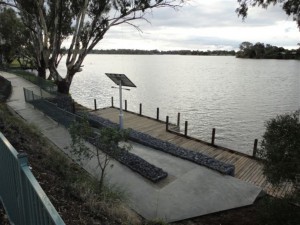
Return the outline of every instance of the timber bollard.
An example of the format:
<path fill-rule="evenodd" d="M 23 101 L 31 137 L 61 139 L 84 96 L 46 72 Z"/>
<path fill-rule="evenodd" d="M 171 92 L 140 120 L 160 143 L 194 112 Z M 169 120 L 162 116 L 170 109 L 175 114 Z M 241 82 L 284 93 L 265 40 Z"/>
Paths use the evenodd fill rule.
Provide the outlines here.
<path fill-rule="evenodd" d="M 156 119 L 159 120 L 159 108 L 157 108 L 157 112 Z"/>
<path fill-rule="evenodd" d="M 127 111 L 127 100 L 125 100 L 125 111 Z"/>
<path fill-rule="evenodd" d="M 169 116 L 166 116 L 166 131 L 169 131 Z"/>
<path fill-rule="evenodd" d="M 188 125 L 188 121 L 185 121 L 185 128 L 184 135 L 187 136 Z"/>
<path fill-rule="evenodd" d="M 142 115 L 142 103 L 140 103 L 139 108 L 139 115 Z"/>
<path fill-rule="evenodd" d="M 94 109 L 96 112 L 97 108 L 97 102 L 95 98 L 94 100 Z"/>
<path fill-rule="evenodd" d="M 114 107 L 114 100 L 112 96 L 111 99 L 111 106 Z"/>
<path fill-rule="evenodd" d="M 216 130 L 214 127 L 212 130 L 212 134 L 211 143 L 214 147 L 215 144 L 215 134 Z"/>
<path fill-rule="evenodd" d="M 257 151 L 258 139 L 256 139 L 254 140 L 253 153 L 253 157 L 256 157 Z"/>
<path fill-rule="evenodd" d="M 180 130 L 180 113 L 178 113 L 177 118 L 177 126 Z"/>

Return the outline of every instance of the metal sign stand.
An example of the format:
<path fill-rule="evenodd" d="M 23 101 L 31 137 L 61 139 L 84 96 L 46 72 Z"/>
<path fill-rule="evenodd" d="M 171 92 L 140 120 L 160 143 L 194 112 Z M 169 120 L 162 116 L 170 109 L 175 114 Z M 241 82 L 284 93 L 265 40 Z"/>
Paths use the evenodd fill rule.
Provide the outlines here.
<path fill-rule="evenodd" d="M 115 84 L 119 86 L 119 90 L 120 104 L 119 123 L 120 130 L 124 128 L 123 119 L 122 99 L 122 86 L 131 87 L 136 87 L 136 85 L 131 81 L 129 79 L 125 74 L 119 74 L 105 73 Z M 131 90 L 129 89 L 124 89 L 127 90 Z"/>

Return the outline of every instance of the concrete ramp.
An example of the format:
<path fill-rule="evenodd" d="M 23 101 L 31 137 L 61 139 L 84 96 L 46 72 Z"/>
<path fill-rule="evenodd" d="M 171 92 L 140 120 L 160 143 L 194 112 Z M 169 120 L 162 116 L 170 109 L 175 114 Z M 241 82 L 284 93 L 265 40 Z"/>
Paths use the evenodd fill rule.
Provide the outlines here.
<path fill-rule="evenodd" d="M 157 217 L 165 219 L 169 222 L 171 222 L 194 217 L 230 209 L 250 205 L 254 202 L 260 192 L 260 189 L 248 184 L 228 176 L 224 177 L 221 177 L 215 174 L 212 174 L 208 171 L 203 171 L 202 168 L 192 170 L 177 180 L 160 191 L 158 204 Z"/>
<path fill-rule="evenodd" d="M 230 176 L 224 175 L 193 163 L 150 148 L 136 143 L 132 143 L 133 148 L 132 152 L 138 155 L 153 164 L 163 169 L 170 174 L 167 178 L 155 184 L 147 180 L 115 161 L 111 163 L 115 165 L 108 171 L 108 175 L 110 182 L 123 188 L 129 195 L 131 207 L 146 219 L 162 219 L 168 222 L 172 222 L 235 208 L 252 205 L 263 189 Z M 94 174 L 96 162 L 92 160 L 85 167 Z"/>

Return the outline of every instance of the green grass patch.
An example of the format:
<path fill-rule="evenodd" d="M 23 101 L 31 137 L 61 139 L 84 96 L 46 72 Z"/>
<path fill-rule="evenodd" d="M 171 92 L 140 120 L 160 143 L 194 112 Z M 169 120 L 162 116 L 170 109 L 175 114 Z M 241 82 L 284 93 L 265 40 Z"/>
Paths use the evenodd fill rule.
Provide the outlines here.
<path fill-rule="evenodd" d="M 57 86 L 55 85 L 53 81 L 44 79 L 37 76 L 35 74 L 28 71 L 25 71 L 21 69 L 11 69 L 9 72 L 21 77 L 22 77 L 27 80 L 35 84 L 41 88 L 47 91 L 55 91 L 57 90 Z"/>

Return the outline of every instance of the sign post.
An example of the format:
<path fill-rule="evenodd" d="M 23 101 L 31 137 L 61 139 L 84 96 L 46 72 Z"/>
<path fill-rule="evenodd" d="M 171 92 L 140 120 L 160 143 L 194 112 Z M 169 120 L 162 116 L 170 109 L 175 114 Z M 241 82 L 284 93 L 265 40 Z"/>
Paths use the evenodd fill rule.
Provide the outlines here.
<path fill-rule="evenodd" d="M 136 85 L 131 81 L 129 79 L 125 74 L 121 74 L 105 73 L 115 84 L 119 86 L 119 90 L 120 106 L 119 121 L 119 125 L 120 129 L 122 129 L 124 128 L 123 121 L 123 117 L 122 100 L 122 92 L 123 86 L 128 87 L 136 87 Z M 129 90 L 131 89 L 127 89 L 125 90 Z"/>

